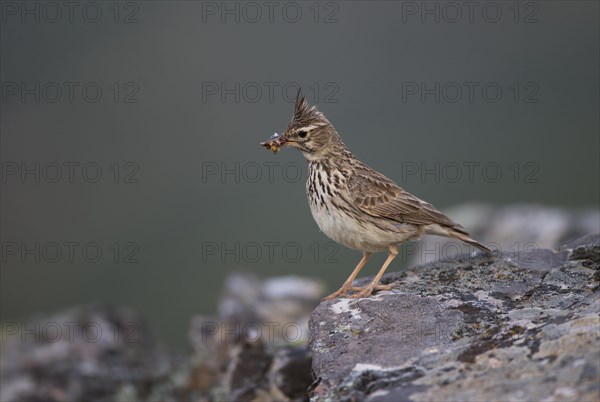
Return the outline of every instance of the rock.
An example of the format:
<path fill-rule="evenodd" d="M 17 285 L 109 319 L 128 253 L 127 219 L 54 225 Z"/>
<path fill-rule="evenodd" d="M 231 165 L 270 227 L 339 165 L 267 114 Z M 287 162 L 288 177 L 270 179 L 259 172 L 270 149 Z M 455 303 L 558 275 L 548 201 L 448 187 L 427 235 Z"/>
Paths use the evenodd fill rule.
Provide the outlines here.
<path fill-rule="evenodd" d="M 274 360 L 269 375 L 269 381 L 271 385 L 271 393 L 274 397 L 274 401 L 302 401 L 307 400 L 308 388 L 313 381 L 311 367 L 312 360 L 310 354 L 303 348 L 296 348 L 288 346 L 278 350 L 274 357 Z"/>
<path fill-rule="evenodd" d="M 321 303 L 311 315 L 310 322 L 313 371 L 317 381 L 310 395 L 314 401 L 347 401 L 516 400 L 600 400 L 600 285 L 598 281 L 600 236 L 592 235 L 569 243 L 556 251 L 533 249 L 526 253 L 506 252 L 496 256 L 468 255 L 431 263 L 384 276 L 382 283 L 396 283 L 394 288 L 366 299 L 337 299 Z"/>
<path fill-rule="evenodd" d="M 25 322 L 3 322 L 2 351 L 0 362 L 0 400 L 13 402 L 37 400 L 52 401 L 97 401 L 116 400 L 121 392 L 132 393 L 141 399 L 148 396 L 147 384 L 166 379 L 172 366 L 172 359 L 153 340 L 140 317 L 129 309 L 95 306 L 73 309 L 53 317 Z"/>
<path fill-rule="evenodd" d="M 314 280 L 296 277 L 282 277 L 263 280 L 248 274 L 232 274 L 227 280 L 219 305 L 219 315 L 215 317 L 196 316 L 192 318 L 189 336 L 194 353 L 191 371 L 198 374 L 190 385 L 188 393 L 184 395 L 186 400 L 202 397 L 208 400 L 263 401 L 299 402 L 307 400 L 307 390 L 312 382 L 311 369 L 311 358 L 308 348 L 308 317 L 323 295 L 325 289 L 322 283 Z"/>
<path fill-rule="evenodd" d="M 600 400 L 600 299 L 600 235 L 592 235 L 569 242 L 553 250 L 535 248 L 503 253 L 494 257 L 467 254 L 384 276 L 384 283 L 395 283 L 395 288 L 366 299 L 339 299 L 318 304 L 325 287 L 318 281 L 295 277 L 261 280 L 255 276 L 235 274 L 227 279 L 217 316 L 193 316 L 189 330 L 190 352 L 185 356 L 167 352 L 156 343 L 138 315 L 126 308 L 92 306 L 73 309 L 49 318 L 31 320 L 25 324 L 2 322 L 0 364 L 0 401 L 92 401 L 219 401 L 223 400 L 295 402 L 306 401 L 310 395 L 314 401 L 527 400 Z M 317 306 L 310 318 L 310 345 L 308 341 L 308 315 Z M 367 277 L 356 284 L 367 283 Z"/>
<path fill-rule="evenodd" d="M 275 337 L 268 342 L 275 342 L 288 343 L 289 339 L 283 339 L 288 335 L 296 338 L 295 334 L 289 334 L 282 330 L 285 325 L 290 324 L 299 330 L 298 339 L 294 339 L 295 343 L 308 343 L 308 317 L 325 293 L 325 287 L 323 283 L 312 279 L 293 276 L 286 276 L 266 279 L 262 281 L 255 276 L 248 274 L 234 273 L 227 278 L 221 299 L 219 303 L 219 319 L 221 323 L 236 323 L 242 326 L 259 323 L 265 334 L 270 333 Z M 270 323 L 276 323 L 276 330 L 269 330 L 264 324 L 270 325 Z"/>
<path fill-rule="evenodd" d="M 271 400 L 269 397 L 267 372 L 272 362 L 272 357 L 266 350 L 264 343 L 260 342 L 242 342 L 232 348 L 231 357 L 224 382 L 226 389 L 228 399 L 243 402 L 248 402 L 256 400 Z"/>
<path fill-rule="evenodd" d="M 219 306 L 220 314 L 214 317 L 196 316 L 192 318 L 189 331 L 190 353 L 186 356 L 165 352 L 152 338 L 139 315 L 126 308 L 92 306 L 73 309 L 52 317 L 20 323 L 2 322 L 2 349 L 0 355 L 0 400 L 13 402 L 38 400 L 49 401 L 157 401 L 174 402 L 183 400 L 196 402 L 229 400 L 248 401 L 298 402 L 307 400 L 307 390 L 312 382 L 310 354 L 308 350 L 308 316 L 323 296 L 324 286 L 318 281 L 295 277 L 272 278 L 263 281 L 252 275 L 234 274 L 228 278 Z"/>

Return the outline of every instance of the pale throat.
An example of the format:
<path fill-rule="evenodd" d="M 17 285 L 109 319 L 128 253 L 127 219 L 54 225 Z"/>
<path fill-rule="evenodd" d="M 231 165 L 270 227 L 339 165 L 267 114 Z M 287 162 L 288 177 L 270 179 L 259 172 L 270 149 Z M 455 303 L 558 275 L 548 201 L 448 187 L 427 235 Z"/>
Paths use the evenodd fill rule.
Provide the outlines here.
<path fill-rule="evenodd" d="M 310 152 L 301 151 L 306 160 L 310 162 L 318 162 L 323 160 L 327 158 L 317 152 L 309 153 Z"/>

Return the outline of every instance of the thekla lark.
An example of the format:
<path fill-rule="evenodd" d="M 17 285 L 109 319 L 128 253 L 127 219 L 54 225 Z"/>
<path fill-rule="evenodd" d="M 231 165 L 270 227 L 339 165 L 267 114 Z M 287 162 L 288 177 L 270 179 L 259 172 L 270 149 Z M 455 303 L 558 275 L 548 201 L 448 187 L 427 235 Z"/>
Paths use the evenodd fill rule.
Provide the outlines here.
<path fill-rule="evenodd" d="M 295 147 L 305 156 L 309 166 L 306 190 L 312 215 L 322 232 L 335 241 L 347 247 L 362 251 L 364 256 L 339 290 L 329 295 L 326 299 L 347 295 L 351 297 L 369 297 L 375 290 L 390 289 L 392 285 L 382 285 L 378 282 L 398 252 L 398 244 L 419 239 L 422 234 L 431 234 L 459 239 L 489 253 L 489 249 L 470 237 L 466 231 L 430 204 L 405 191 L 390 179 L 363 163 L 347 149 L 335 128 L 315 106 L 311 107 L 299 93 L 296 100 L 294 115 L 285 132 L 280 135 L 275 133 L 268 141 L 260 144 L 276 152 L 283 146 Z M 373 253 L 388 250 L 388 257 L 376 276 L 370 284 L 362 288 L 352 288 L 353 281 Z"/>

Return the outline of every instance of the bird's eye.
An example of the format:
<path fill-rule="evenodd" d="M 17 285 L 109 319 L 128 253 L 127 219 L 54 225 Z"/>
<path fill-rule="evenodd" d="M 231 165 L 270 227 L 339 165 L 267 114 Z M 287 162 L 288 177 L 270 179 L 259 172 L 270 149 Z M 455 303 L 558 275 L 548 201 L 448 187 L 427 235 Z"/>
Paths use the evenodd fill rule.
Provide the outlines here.
<path fill-rule="evenodd" d="M 301 138 L 305 138 L 307 135 L 307 131 L 300 131 L 296 133 L 298 134 L 297 135 Z"/>

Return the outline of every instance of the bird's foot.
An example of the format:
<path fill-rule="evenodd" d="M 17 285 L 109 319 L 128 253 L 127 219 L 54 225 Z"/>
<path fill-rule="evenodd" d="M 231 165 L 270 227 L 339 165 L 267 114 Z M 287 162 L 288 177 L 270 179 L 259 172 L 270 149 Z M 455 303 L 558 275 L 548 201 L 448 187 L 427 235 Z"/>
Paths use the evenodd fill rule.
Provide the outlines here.
<path fill-rule="evenodd" d="M 349 288 L 352 290 L 358 292 L 349 296 L 349 297 L 354 298 L 367 298 L 372 295 L 375 291 L 390 290 L 394 288 L 394 284 L 378 284 L 376 285 L 370 284 L 364 287 L 355 287 Z"/>
<path fill-rule="evenodd" d="M 359 287 L 343 286 L 338 290 L 327 296 L 322 299 L 322 301 L 330 300 L 341 297 L 356 298 L 367 298 L 375 292 L 385 290 L 390 290 L 394 288 L 394 284 L 380 284 L 374 285 L 370 284 L 363 287 Z M 352 295 L 351 292 L 358 292 Z"/>
<path fill-rule="evenodd" d="M 345 296 L 353 289 L 349 286 L 342 286 L 341 288 L 327 296 L 322 299 L 322 301 L 330 300 L 343 296 Z"/>

